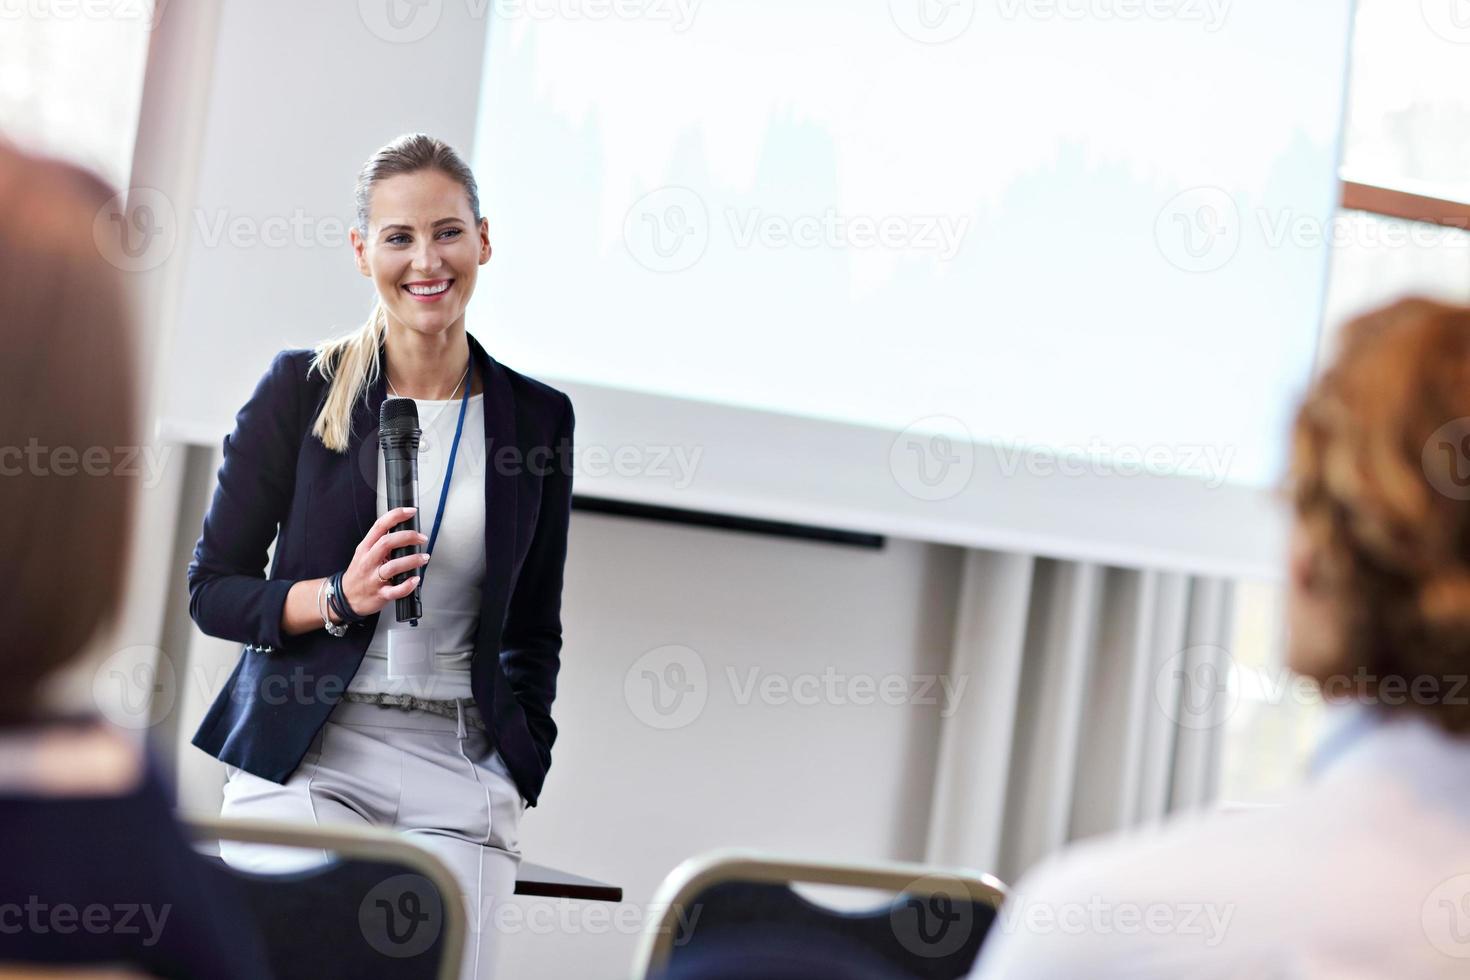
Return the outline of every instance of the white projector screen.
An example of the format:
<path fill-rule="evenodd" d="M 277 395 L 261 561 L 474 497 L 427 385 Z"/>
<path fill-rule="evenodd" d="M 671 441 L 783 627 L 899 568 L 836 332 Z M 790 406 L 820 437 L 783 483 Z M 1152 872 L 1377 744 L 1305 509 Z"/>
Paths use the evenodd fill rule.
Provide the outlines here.
<path fill-rule="evenodd" d="M 471 329 L 505 363 L 570 387 L 579 402 L 580 492 L 1099 560 L 1258 574 L 1274 568 L 1281 516 L 1269 495 L 1280 477 L 1291 410 L 1312 371 L 1328 256 L 1351 11 L 1350 0 L 1297 5 L 1255 0 L 1000 0 L 993 3 L 880 0 L 632 0 L 621 5 L 492 4 L 474 159 L 496 252 L 471 309 Z"/>

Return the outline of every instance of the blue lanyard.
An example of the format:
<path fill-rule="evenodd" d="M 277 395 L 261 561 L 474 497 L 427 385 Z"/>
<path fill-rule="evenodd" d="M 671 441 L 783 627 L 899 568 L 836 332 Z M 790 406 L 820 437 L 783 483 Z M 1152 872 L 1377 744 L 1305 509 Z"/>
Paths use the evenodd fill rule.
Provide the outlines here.
<path fill-rule="evenodd" d="M 433 554 L 444 512 L 466 414 L 468 400 L 475 378 L 473 368 L 473 354 L 471 354 L 456 430 L 446 468 L 437 510 L 428 545 L 429 554 Z M 418 587 L 421 591 L 426 577 L 427 565 L 419 570 L 420 582 Z"/>

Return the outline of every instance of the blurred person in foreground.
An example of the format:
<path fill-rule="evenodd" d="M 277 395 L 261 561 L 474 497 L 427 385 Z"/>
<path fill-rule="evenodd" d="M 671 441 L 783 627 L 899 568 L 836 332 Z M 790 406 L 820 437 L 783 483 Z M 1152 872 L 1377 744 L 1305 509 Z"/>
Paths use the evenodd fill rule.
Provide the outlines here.
<path fill-rule="evenodd" d="M 146 745 L 93 711 L 61 705 L 48 684 L 114 624 L 122 599 L 138 468 L 122 465 L 129 447 L 138 446 L 140 409 L 133 323 L 121 273 L 105 260 L 94 237 L 94 217 L 104 216 L 113 192 L 95 177 L 72 166 L 28 155 L 0 140 L 0 393 L 0 530 L 11 557 L 7 587 L 1 591 L 0 694 L 0 977 L 64 976 L 260 977 L 266 975 L 261 950 L 231 894 L 221 894 L 173 818 L 171 792 Z"/>
<path fill-rule="evenodd" d="M 1470 309 L 1407 299 L 1348 324 L 1335 358 L 1309 392 L 1294 422 L 1289 486 L 1295 521 L 1288 570 L 1289 666 L 1317 684 L 1332 716 L 1307 781 L 1278 808 L 1185 816 L 1157 829 L 1077 846 L 1035 868 L 1016 885 L 973 975 L 996 977 L 1460 977 L 1470 975 L 1470 516 Z"/>

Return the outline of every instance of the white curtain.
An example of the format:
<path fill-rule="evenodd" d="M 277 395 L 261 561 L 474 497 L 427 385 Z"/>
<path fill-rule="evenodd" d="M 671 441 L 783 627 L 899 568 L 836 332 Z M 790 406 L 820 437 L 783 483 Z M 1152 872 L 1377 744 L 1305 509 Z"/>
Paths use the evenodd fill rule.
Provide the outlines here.
<path fill-rule="evenodd" d="M 1160 819 L 1168 812 L 1213 800 L 1224 719 L 1231 586 L 1221 580 L 973 550 L 966 555 L 950 670 L 955 677 L 969 676 L 968 696 L 942 724 L 926 861 L 990 871 L 1009 883 L 1038 860 L 1072 840 Z"/>

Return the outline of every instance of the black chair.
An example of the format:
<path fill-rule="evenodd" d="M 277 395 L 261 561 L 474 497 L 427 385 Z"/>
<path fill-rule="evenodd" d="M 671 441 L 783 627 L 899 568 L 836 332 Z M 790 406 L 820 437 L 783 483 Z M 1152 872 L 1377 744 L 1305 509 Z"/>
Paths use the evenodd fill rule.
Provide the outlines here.
<path fill-rule="evenodd" d="M 211 873 L 226 879 L 225 886 L 240 894 L 265 944 L 273 976 L 281 980 L 323 980 L 373 978 L 377 980 L 449 980 L 458 976 L 466 931 L 461 892 L 448 867 L 435 855 L 387 830 L 313 827 L 269 821 L 186 818 L 184 824 L 197 840 L 227 840 L 324 850 L 336 858 L 318 867 L 277 874 L 261 874 L 232 868 L 216 855 L 203 855 Z"/>
<path fill-rule="evenodd" d="M 723 852 L 685 862 L 665 880 L 652 905 L 664 910 L 644 934 L 634 976 L 664 980 L 730 980 L 741 977 L 790 978 L 819 976 L 833 980 L 957 980 L 969 974 L 1004 896 L 1004 886 L 995 878 L 972 871 L 942 869 L 906 864 L 847 865 L 777 858 L 744 852 Z M 801 883 L 875 889 L 894 896 L 882 904 L 859 911 L 841 911 L 807 900 L 790 886 Z"/>

